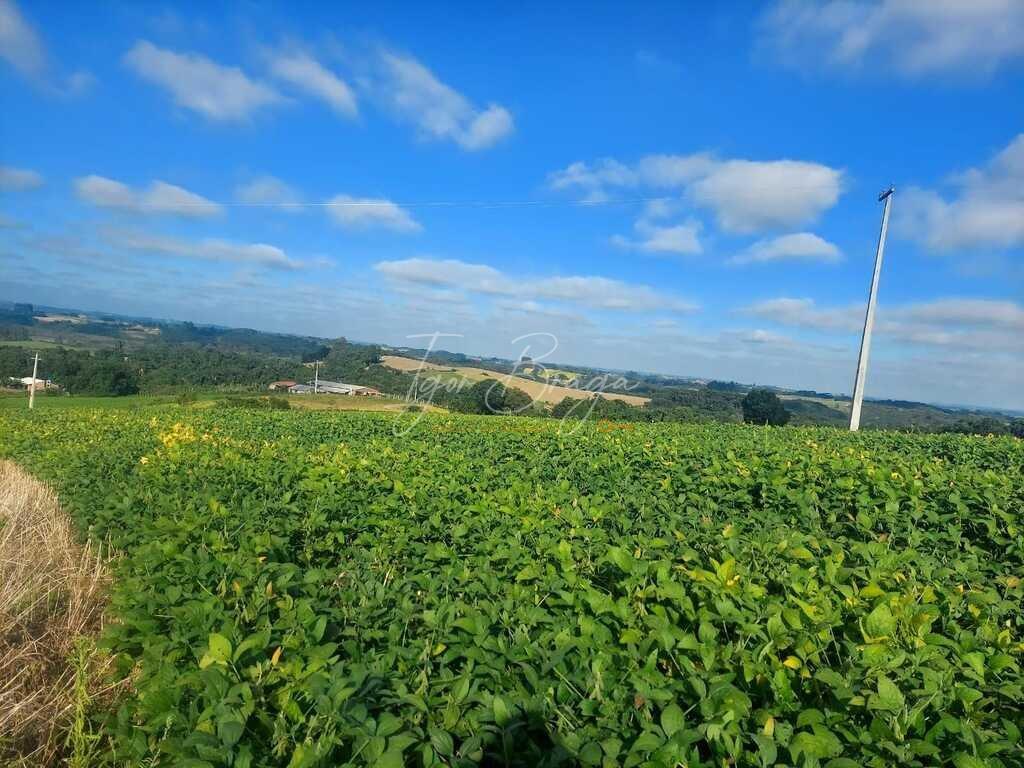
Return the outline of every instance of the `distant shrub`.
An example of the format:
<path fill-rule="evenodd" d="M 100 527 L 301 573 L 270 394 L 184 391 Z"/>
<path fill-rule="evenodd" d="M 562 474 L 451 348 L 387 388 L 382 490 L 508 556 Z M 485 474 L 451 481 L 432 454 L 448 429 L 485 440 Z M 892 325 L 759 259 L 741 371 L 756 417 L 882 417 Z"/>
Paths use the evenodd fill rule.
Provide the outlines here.
<path fill-rule="evenodd" d="M 746 395 L 741 404 L 744 421 L 753 424 L 780 426 L 785 425 L 790 420 L 790 415 L 777 395 L 767 390 L 761 389 L 753 389 Z"/>
<path fill-rule="evenodd" d="M 176 398 L 177 405 L 188 406 L 193 404 L 196 402 L 197 398 L 194 392 L 189 391 L 181 394 Z"/>

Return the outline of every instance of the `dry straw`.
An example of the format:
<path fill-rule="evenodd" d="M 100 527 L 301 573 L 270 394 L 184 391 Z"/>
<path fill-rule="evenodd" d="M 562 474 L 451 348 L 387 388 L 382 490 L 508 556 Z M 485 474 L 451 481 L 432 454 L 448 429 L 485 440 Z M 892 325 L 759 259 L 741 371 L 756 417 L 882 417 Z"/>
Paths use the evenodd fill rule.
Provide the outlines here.
<path fill-rule="evenodd" d="M 92 640 L 102 627 L 105 597 L 109 581 L 107 562 L 96 547 L 77 543 L 73 528 L 52 490 L 7 461 L 0 461 L 0 764 L 48 766 L 65 760 L 74 766 L 96 745 L 83 719 L 92 699 L 108 695 L 111 689 L 102 685 L 110 659 L 96 652 Z"/>

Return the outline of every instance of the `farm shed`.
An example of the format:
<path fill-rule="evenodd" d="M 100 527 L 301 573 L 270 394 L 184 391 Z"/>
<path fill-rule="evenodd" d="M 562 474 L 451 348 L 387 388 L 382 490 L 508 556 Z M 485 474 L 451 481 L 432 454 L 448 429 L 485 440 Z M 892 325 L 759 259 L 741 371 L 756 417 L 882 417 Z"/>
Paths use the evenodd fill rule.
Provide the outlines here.
<path fill-rule="evenodd" d="M 352 395 L 366 395 L 376 391 L 371 388 L 358 385 L 324 380 L 320 380 L 317 385 L 317 392 L 322 393 Z"/>
<path fill-rule="evenodd" d="M 33 379 L 30 375 L 26 377 L 9 377 L 10 386 L 18 388 L 22 388 L 28 390 L 32 385 Z M 51 390 L 56 390 L 60 387 L 51 380 L 35 378 L 35 387 L 36 391 Z"/>
<path fill-rule="evenodd" d="M 326 380 L 320 380 L 314 384 L 311 380 L 308 384 L 294 384 L 287 389 L 291 393 L 297 393 L 336 394 L 354 396 L 381 396 L 380 391 L 371 387 Z"/>

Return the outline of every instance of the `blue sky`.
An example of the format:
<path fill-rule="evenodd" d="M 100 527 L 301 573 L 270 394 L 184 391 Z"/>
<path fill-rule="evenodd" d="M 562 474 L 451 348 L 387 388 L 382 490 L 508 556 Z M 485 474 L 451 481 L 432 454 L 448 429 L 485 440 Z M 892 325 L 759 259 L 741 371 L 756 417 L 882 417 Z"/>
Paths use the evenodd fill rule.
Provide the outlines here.
<path fill-rule="evenodd" d="M 513 357 L 523 351 L 522 333 L 549 333 L 559 340 L 550 360 L 849 392 L 881 210 L 875 196 L 891 181 L 896 187 L 867 396 L 1024 408 L 1024 5 L 1014 0 L 932 5 L 901 0 L 846 2 L 583 4 L 361 4 L 105 5 L 0 1 L 0 298 L 399 344 L 413 334 L 452 333 L 442 346 L 468 353 Z"/>

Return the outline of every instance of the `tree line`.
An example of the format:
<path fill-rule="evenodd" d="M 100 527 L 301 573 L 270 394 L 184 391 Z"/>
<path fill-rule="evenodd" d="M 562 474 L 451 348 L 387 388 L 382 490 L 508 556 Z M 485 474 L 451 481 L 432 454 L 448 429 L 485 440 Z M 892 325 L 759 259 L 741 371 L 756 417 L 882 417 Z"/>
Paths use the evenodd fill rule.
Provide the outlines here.
<path fill-rule="evenodd" d="M 79 395 L 177 394 L 194 390 L 264 390 L 269 382 L 279 380 L 312 381 L 311 360 L 321 360 L 320 378 L 369 386 L 396 397 L 417 396 L 415 375 L 383 366 L 381 347 L 339 339 L 326 343 L 301 338 L 286 356 L 256 349 L 286 350 L 281 344 L 286 337 L 244 330 L 216 329 L 212 332 L 186 324 L 175 324 L 185 341 L 170 344 L 166 338 L 137 348 L 90 351 L 63 348 L 47 349 L 41 357 L 39 377 L 54 380 L 64 392 Z M 773 391 L 755 388 L 746 392 L 730 381 L 712 386 L 676 386 L 653 390 L 646 406 L 634 406 L 623 401 L 599 396 L 594 399 L 568 397 L 550 408 L 532 402 L 525 392 L 492 379 L 471 384 L 435 388 L 423 399 L 453 411 L 475 414 L 516 414 L 562 418 L 589 418 L 629 422 L 744 422 L 752 424 L 784 425 L 797 415 L 797 423 L 823 423 L 820 419 L 807 417 L 807 405 L 827 410 L 831 422 L 841 427 L 842 413 L 809 401 L 784 403 Z M 971 413 L 953 421 L 929 426 L 925 430 L 970 434 L 1011 434 L 1024 438 L 1024 419 L 1006 420 Z M 0 379 L 31 375 L 30 341 L 24 346 L 0 346 Z M 8 327 L 12 336 L 20 336 L 18 326 Z M 194 339 L 206 337 L 213 343 L 199 344 Z"/>

